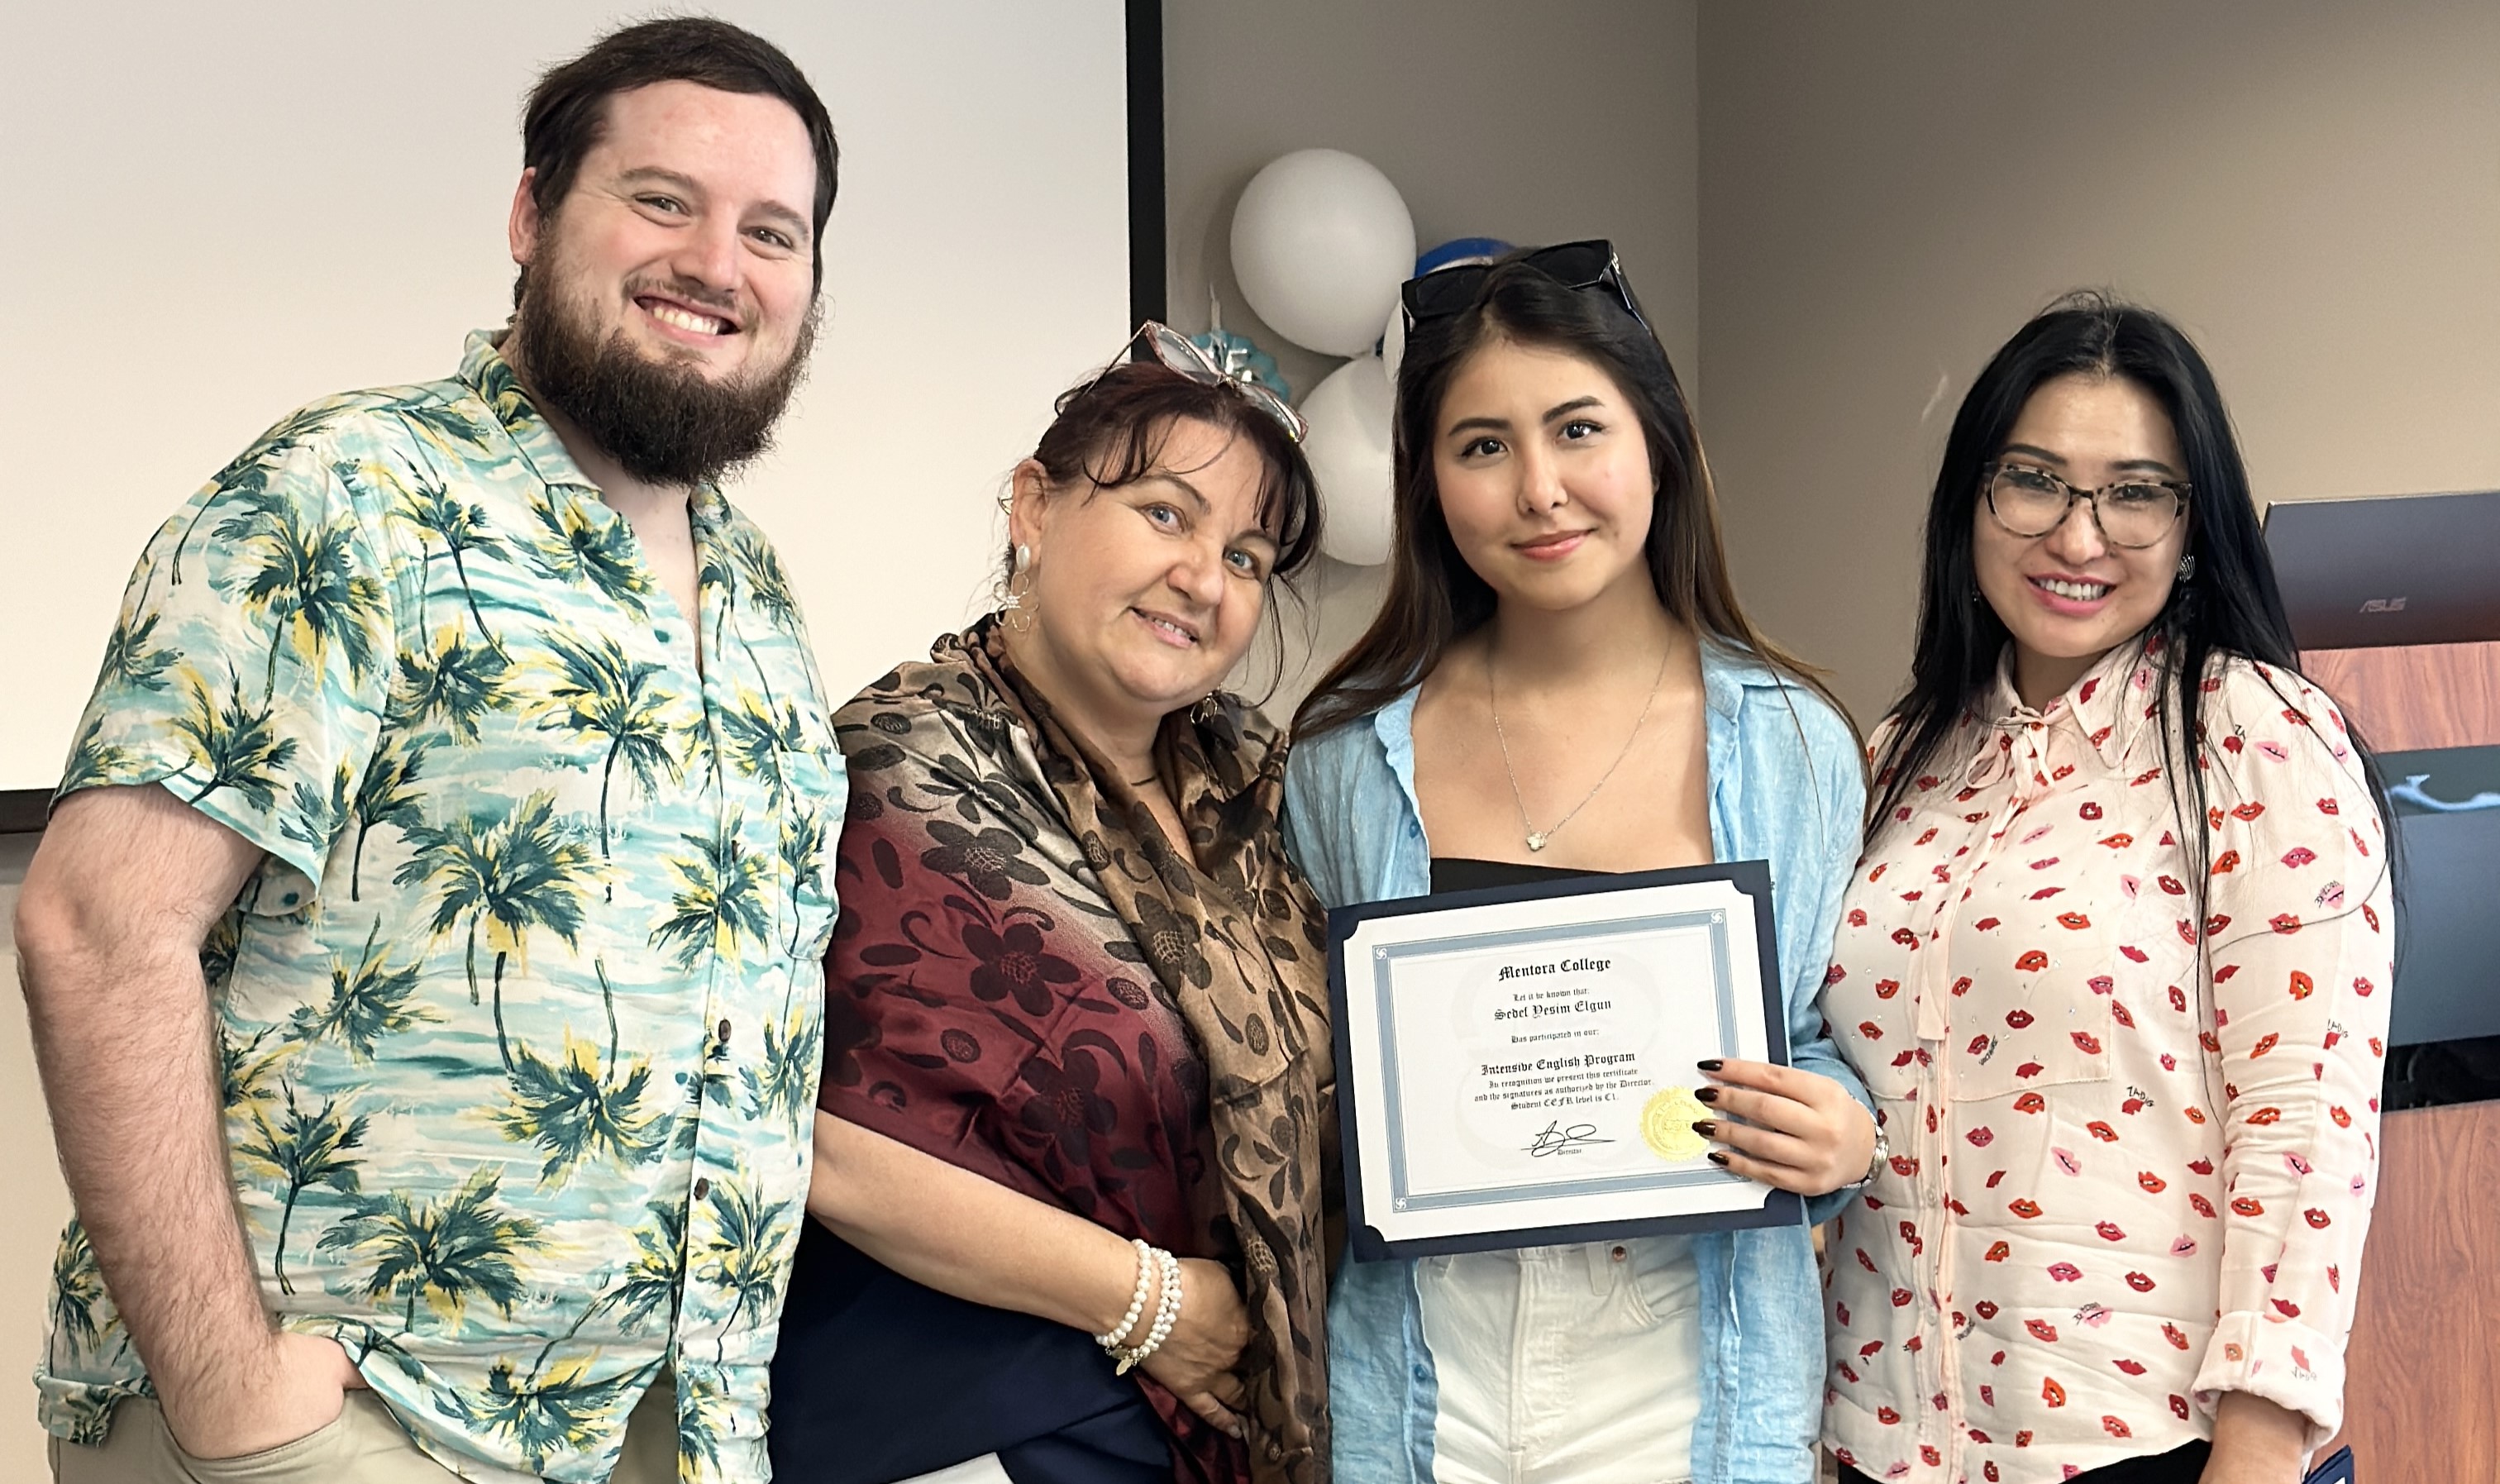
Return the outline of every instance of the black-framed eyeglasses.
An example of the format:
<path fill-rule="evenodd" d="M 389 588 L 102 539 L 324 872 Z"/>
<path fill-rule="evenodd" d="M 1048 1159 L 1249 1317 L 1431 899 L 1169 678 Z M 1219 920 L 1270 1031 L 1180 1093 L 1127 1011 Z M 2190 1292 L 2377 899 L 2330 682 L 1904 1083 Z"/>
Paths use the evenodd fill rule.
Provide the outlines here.
<path fill-rule="evenodd" d="M 1657 334 L 1644 315 L 1623 273 L 1618 254 L 1608 240 L 1594 239 L 1550 246 L 1497 263 L 1474 263 L 1451 266 L 1406 280 L 1400 288 L 1406 327 L 1411 332 L 1419 323 L 1464 312 L 1479 302 L 1486 280 L 1496 268 L 1514 263 L 1532 269 L 1567 288 L 1578 290 L 1604 289 L 1655 339 Z"/>
<path fill-rule="evenodd" d="M 2046 536 L 2063 524 L 2077 499 L 2088 503 L 2103 539 L 2114 546 L 2138 550 L 2163 541 L 2184 515 L 2193 489 L 2189 482 L 2129 478 L 2093 489 L 2078 488 L 2048 470 L 2024 464 L 1998 461 L 1984 467 L 1986 498 L 1993 519 L 2010 534 L 2026 540 Z"/>
<path fill-rule="evenodd" d="M 1302 442 L 1308 426 L 1299 412 L 1270 389 L 1252 380 L 1228 374 L 1199 346 L 1161 322 L 1150 319 L 1142 322 L 1110 361 L 1084 384 L 1061 396 L 1054 409 L 1063 413 L 1068 407 L 1094 389 L 1114 369 L 1125 364 L 1152 362 L 1200 383 L 1229 387 L 1281 425 L 1296 444 Z"/>

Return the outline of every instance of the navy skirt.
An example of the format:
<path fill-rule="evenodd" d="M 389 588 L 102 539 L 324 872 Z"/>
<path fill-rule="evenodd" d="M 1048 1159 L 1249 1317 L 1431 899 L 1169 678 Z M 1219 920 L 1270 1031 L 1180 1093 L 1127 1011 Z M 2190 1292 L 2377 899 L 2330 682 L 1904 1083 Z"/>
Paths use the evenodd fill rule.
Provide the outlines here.
<path fill-rule="evenodd" d="M 804 1222 L 773 1363 L 768 1444 L 779 1484 L 888 1484 L 994 1453 L 1014 1484 L 1167 1484 L 1176 1477 L 1169 1435 L 1134 1379 L 1114 1375 L 1114 1363 L 1087 1334 L 1031 1316 L 968 1303 L 903 1278 L 810 1220 Z"/>

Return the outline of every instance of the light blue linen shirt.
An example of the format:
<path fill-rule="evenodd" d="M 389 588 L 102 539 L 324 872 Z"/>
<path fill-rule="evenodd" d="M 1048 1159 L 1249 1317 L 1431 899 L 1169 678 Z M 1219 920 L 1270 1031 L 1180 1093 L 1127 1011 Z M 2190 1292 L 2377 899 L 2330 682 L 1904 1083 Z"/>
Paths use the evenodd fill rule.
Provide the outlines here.
<path fill-rule="evenodd" d="M 1774 881 L 1777 939 L 1793 1065 L 1837 1079 L 1863 1104 L 1868 1095 L 1838 1055 L 1816 1007 L 1843 894 L 1858 857 L 1864 792 L 1857 742 L 1844 719 L 1815 693 L 1743 652 L 1705 643 L 1703 660 L 1712 841 L 1717 860 L 1767 859 Z M 1807 1226 L 1705 1234 L 1692 1243 L 1700 1277 L 1700 1406 L 1693 1434 L 1692 1473 L 1697 1484 L 1806 1484 L 1814 1478 L 1825 1354 L 1817 1269 Z M 1429 894 L 1431 862 L 1414 784 L 1413 689 L 1367 718 L 1297 742 L 1287 771 L 1284 829 L 1294 856 L 1329 907 Z M 1431 1484 L 1437 1384 L 1410 1261 L 1357 1262 L 1348 1256 L 1332 1286 L 1328 1334 L 1335 1477 L 1364 1484 Z M 1848 1190 L 1807 1202 L 1809 1221 L 1827 1219 L 1855 1193 Z"/>

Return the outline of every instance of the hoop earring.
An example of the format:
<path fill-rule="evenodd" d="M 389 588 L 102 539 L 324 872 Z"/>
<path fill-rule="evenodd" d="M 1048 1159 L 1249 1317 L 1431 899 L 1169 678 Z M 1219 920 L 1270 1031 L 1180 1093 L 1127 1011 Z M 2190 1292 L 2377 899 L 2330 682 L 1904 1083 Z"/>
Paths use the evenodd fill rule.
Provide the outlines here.
<path fill-rule="evenodd" d="M 2192 578 L 2196 565 L 2196 558 L 2192 552 L 2183 557 L 2177 571 L 2177 580 L 2186 581 Z"/>

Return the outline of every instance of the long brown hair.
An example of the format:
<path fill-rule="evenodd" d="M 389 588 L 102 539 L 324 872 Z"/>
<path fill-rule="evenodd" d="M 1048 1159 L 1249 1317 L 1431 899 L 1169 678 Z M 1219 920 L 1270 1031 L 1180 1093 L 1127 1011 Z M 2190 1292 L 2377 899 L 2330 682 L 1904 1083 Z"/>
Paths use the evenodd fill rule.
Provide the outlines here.
<path fill-rule="evenodd" d="M 1814 670 L 1761 635 L 1739 606 L 1727 564 L 1715 495 L 1685 395 L 1659 340 L 1610 293 L 1576 290 L 1511 259 L 1489 273 L 1478 303 L 1464 312 L 1419 323 L 1409 335 L 1398 378 L 1394 435 L 1394 534 L 1389 590 L 1380 612 L 1364 637 L 1332 667 L 1296 714 L 1297 735 L 1322 733 L 1370 714 L 1431 675 L 1456 643 L 1494 616 L 1497 596 L 1459 552 L 1441 510 L 1433 469 L 1434 429 L 1449 383 L 1469 354 L 1497 339 L 1559 350 L 1597 364 L 1619 385 L 1641 422 L 1657 484 L 1644 552 L 1654 588 L 1667 614 L 1685 626 L 1760 659 L 1822 696 L 1845 719 L 1849 716 Z"/>

